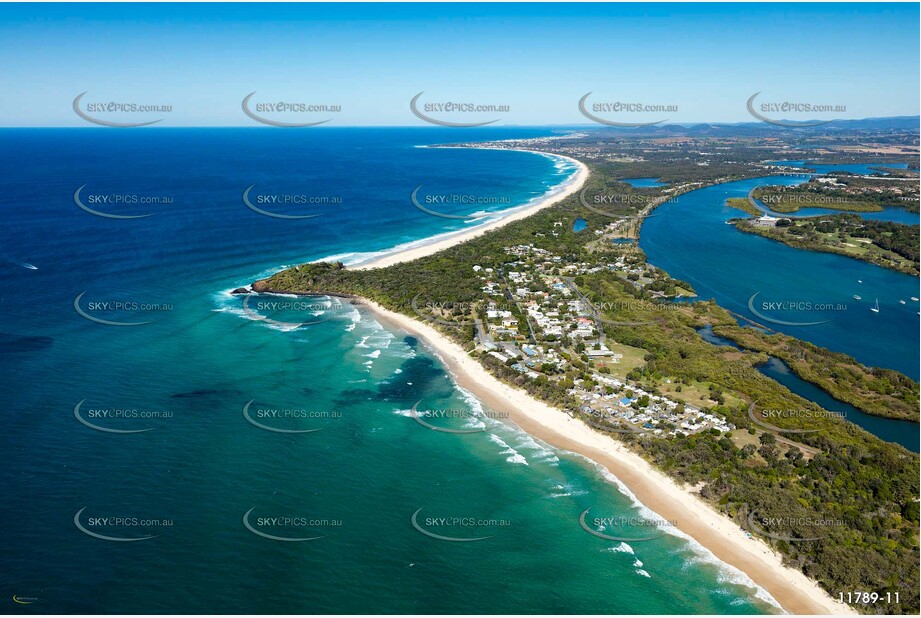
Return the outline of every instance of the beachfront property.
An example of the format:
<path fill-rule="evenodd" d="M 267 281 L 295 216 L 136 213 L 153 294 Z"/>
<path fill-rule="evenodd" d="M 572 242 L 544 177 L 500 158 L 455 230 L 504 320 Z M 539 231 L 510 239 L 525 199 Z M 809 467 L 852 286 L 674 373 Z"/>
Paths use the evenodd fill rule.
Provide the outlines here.
<path fill-rule="evenodd" d="M 659 274 L 654 268 L 634 264 L 627 256 L 608 262 L 563 262 L 561 257 L 529 245 L 515 245 L 504 249 L 510 260 L 497 268 L 474 267 L 486 297 L 478 316 L 477 349 L 531 380 L 560 380 L 571 359 L 579 356 L 588 368 L 587 379 L 576 379 L 568 393 L 578 402 L 580 411 L 613 426 L 624 426 L 653 435 L 670 436 L 708 431 L 728 432 L 736 428 L 720 416 L 646 390 L 632 381 L 611 376 L 608 368 L 621 362 L 622 354 L 613 351 L 598 326 L 596 311 L 573 286 L 571 277 L 605 271 L 615 272 L 640 289 L 655 280 Z"/>
<path fill-rule="evenodd" d="M 715 415 L 692 406 L 681 404 L 660 395 L 648 392 L 636 386 L 608 376 L 598 376 L 598 384 L 589 390 L 578 382 L 569 392 L 580 401 L 580 411 L 591 418 L 598 419 L 613 427 L 618 427 L 660 435 L 674 436 L 680 434 L 686 435 L 711 430 L 725 433 L 735 429 L 734 425 Z"/>

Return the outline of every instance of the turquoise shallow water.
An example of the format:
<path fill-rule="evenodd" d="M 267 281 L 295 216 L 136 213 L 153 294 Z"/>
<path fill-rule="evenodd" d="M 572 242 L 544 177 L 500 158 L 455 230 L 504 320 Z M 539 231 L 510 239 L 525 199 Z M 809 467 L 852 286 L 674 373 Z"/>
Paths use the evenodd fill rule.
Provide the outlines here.
<path fill-rule="evenodd" d="M 465 225 L 422 214 L 408 203 L 408 192 L 423 182 L 434 191 L 510 195 L 514 206 L 533 199 L 566 177 L 570 170 L 546 158 L 520 153 L 420 149 L 415 146 L 446 141 L 445 131 L 404 129 L 299 133 L 249 130 L 108 132 L 104 131 L 5 131 L 1 170 L 7 190 L 2 200 L 5 289 L 0 300 L 4 323 L 0 346 L 5 420 L 0 461 L 5 530 L 1 555 L 4 593 L 38 599 L 19 611 L 134 613 L 224 612 L 615 613 L 763 613 L 777 611 L 753 589 L 686 540 L 668 534 L 647 542 L 615 543 L 586 533 L 577 519 L 588 508 L 593 517 L 650 517 L 589 462 L 547 447 L 495 419 L 454 385 L 436 358 L 404 333 L 387 331 L 366 314 L 328 298 L 283 308 L 248 308 L 281 324 L 257 319 L 225 291 L 289 263 L 331 255 L 368 254 Z M 251 213 L 241 203 L 241 191 L 252 183 L 275 191 L 340 195 L 348 208 L 327 209 L 322 217 L 290 223 Z M 71 194 L 83 184 L 101 194 L 170 194 L 173 203 L 116 205 L 119 214 L 157 213 L 143 220 L 106 220 L 80 211 Z M 461 418 L 431 422 L 479 432 L 453 435 L 424 428 L 408 412 L 417 401 L 423 409 L 454 410 Z M 81 317 L 74 309 L 75 297 L 84 291 L 80 307 L 95 317 L 119 321 L 153 321 L 138 327 L 106 326 Z M 521 129 L 466 132 L 468 139 L 537 136 L 542 131 Z M 157 303 L 158 312 L 97 308 L 101 302 Z M 412 526 L 416 512 L 420 528 L 443 537 L 487 539 L 461 542 L 437 540 Z M 83 425 L 74 415 L 100 428 L 144 432 L 112 434 Z M 626 526 L 622 536 L 640 536 L 649 529 Z M 308 316 L 316 324 L 291 327 Z"/>

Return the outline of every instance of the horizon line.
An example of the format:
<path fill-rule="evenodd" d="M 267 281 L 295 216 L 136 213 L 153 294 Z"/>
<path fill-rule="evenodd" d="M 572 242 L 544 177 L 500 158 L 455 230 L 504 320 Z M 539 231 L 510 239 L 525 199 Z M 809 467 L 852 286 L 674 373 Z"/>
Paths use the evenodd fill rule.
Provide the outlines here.
<path fill-rule="evenodd" d="M 315 129 L 350 128 L 434 128 L 449 130 L 472 128 L 546 128 L 561 127 L 583 129 L 616 129 L 627 132 L 633 132 L 637 129 L 647 129 L 671 127 L 681 127 L 686 128 L 702 125 L 727 126 L 754 125 L 768 125 L 772 124 L 753 119 L 737 121 L 694 121 L 674 122 L 642 127 L 608 127 L 591 123 L 546 123 L 524 124 L 494 124 L 487 127 L 446 127 L 427 124 L 406 125 L 402 124 L 379 124 L 326 125 L 311 127 L 301 127 Z M 271 129 L 279 128 L 256 123 L 252 124 L 181 125 L 167 125 L 159 124 L 142 127 L 127 127 L 131 128 L 160 129 L 259 128 Z M 872 116 L 858 118 L 837 118 L 832 120 L 810 119 L 798 122 L 811 122 L 822 121 L 825 126 L 835 123 L 911 119 L 917 119 L 921 124 L 921 114 L 914 115 Z M 96 126 L 89 123 L 69 125 L 0 125 L 0 129 L 105 129 L 114 127 Z M 803 127 L 777 127 L 782 129 L 801 128 L 818 128 L 805 126 Z"/>

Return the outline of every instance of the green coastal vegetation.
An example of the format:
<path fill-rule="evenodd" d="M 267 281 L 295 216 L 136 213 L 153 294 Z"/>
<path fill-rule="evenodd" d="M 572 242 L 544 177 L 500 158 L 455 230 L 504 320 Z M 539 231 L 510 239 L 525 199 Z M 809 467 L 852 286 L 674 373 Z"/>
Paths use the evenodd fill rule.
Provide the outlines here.
<path fill-rule="evenodd" d="M 818 386 L 840 401 L 846 402 L 869 414 L 884 417 L 919 422 L 919 396 L 917 383 L 898 372 L 890 369 L 863 366 L 848 355 L 831 351 L 781 333 L 767 335 L 752 328 L 740 327 L 733 321 L 713 326 L 714 333 L 732 341 L 745 349 L 764 353 L 782 360 L 802 379 Z"/>
<path fill-rule="evenodd" d="M 887 167 L 883 165 L 873 169 L 886 173 L 887 176 L 893 178 L 906 178 L 917 179 L 918 177 L 919 165 L 917 160 L 914 160 L 908 163 L 908 169 Z"/>
<path fill-rule="evenodd" d="M 887 207 L 905 208 L 913 212 L 918 212 L 918 194 L 917 183 L 909 179 L 896 179 L 870 178 L 842 173 L 838 173 L 834 176 L 816 177 L 805 183 L 793 186 L 766 186 L 755 189 L 752 196 L 761 201 L 775 212 L 787 214 L 810 208 L 830 208 L 843 211 L 860 212 L 878 212 Z"/>
<path fill-rule="evenodd" d="M 739 210 L 756 217 L 760 216 L 763 214 L 758 208 L 753 205 L 749 199 L 745 198 L 728 198 L 726 201 L 726 205 Z"/>
<path fill-rule="evenodd" d="M 850 196 L 830 196 L 808 191 L 807 189 L 783 191 L 787 187 L 763 187 L 755 190 L 753 197 L 761 201 L 776 213 L 787 214 L 795 213 L 802 209 L 817 208 L 831 208 L 842 211 L 861 212 L 878 212 L 884 210 L 881 205 L 874 202 L 861 200 Z"/>
<path fill-rule="evenodd" d="M 893 222 L 868 220 L 852 214 L 837 214 L 817 217 L 786 219 L 779 221 L 776 226 L 759 226 L 746 219 L 736 219 L 731 222 L 741 231 L 759 235 L 797 248 L 838 254 L 858 259 L 900 272 L 917 276 L 919 272 L 919 225 L 907 225 Z M 741 199 L 731 198 L 738 202 L 748 202 Z M 741 203 L 734 207 L 742 209 Z"/>
<path fill-rule="evenodd" d="M 784 360 L 800 377 L 870 414 L 918 421 L 918 383 L 895 371 L 864 367 L 852 358 L 789 337 L 739 325 L 730 313 L 709 300 L 676 304 L 669 299 L 690 290 L 690 286 L 645 263 L 643 251 L 633 244 L 599 243 L 590 231 L 612 229 L 612 217 L 585 208 L 574 195 L 557 205 L 431 256 L 375 270 L 350 270 L 337 263 L 304 264 L 255 283 L 252 291 L 321 295 L 332 294 L 371 299 L 389 309 L 423 320 L 462 346 L 496 376 L 579 418 L 586 393 L 630 395 L 634 389 L 668 398 L 725 420 L 733 430 L 684 431 L 666 422 L 666 432 L 611 432 L 612 436 L 679 481 L 701 487 L 700 496 L 757 536 L 764 530 L 750 528 L 751 518 L 778 518 L 786 520 L 764 538 L 793 566 L 815 580 L 834 597 L 849 591 L 899 592 L 899 603 L 883 606 L 854 605 L 863 613 L 917 613 L 919 606 L 919 456 L 898 445 L 886 442 L 788 390 L 756 369 L 772 355 Z M 511 274 L 532 276 L 532 290 L 539 295 L 566 286 L 594 307 L 599 340 L 592 346 L 565 330 L 561 336 L 537 336 L 523 302 L 509 302 Z M 486 351 L 477 323 L 484 323 L 490 301 L 509 308 L 521 342 L 556 349 L 560 363 L 523 367 L 511 357 L 506 361 Z M 590 189 L 602 189 L 620 185 L 610 172 L 617 164 L 591 165 Z M 707 343 L 697 331 L 707 325 L 743 349 Z M 603 344 L 620 358 L 590 355 Z M 587 221 L 587 231 L 571 232 L 576 217 Z M 824 522 L 819 529 L 798 524 L 807 520 Z M 668 176 L 668 170 L 652 174 L 645 170 L 632 175 Z M 625 386 L 614 386 L 607 379 L 621 380 Z M 614 425 L 591 422 L 596 429 Z"/>

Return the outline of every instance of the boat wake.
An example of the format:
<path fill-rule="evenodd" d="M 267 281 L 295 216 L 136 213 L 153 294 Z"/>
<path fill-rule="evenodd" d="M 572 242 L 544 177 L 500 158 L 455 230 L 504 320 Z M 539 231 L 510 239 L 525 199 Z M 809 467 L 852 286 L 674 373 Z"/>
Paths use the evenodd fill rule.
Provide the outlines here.
<path fill-rule="evenodd" d="M 29 263 L 13 259 L 9 259 L 7 262 L 21 267 L 26 269 L 33 270 L 38 270 L 38 267 Z"/>

